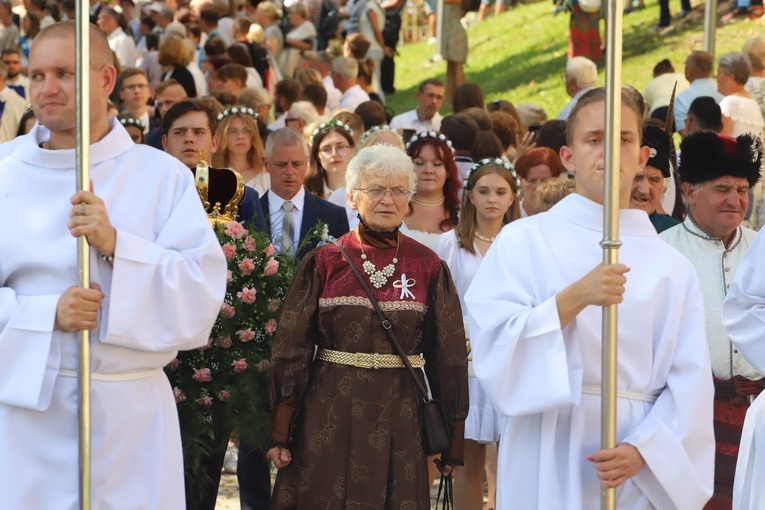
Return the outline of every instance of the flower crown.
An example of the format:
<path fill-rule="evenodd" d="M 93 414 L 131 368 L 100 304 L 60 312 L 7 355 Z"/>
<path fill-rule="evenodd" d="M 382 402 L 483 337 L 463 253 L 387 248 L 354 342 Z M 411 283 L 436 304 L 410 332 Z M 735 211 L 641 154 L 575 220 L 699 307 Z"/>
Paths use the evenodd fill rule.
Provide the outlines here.
<path fill-rule="evenodd" d="M 376 132 L 385 131 L 397 134 L 396 130 L 392 128 L 388 125 L 378 125 L 374 126 L 362 134 L 360 139 L 358 145 L 363 145 L 370 136 Z"/>
<path fill-rule="evenodd" d="M 334 127 L 341 128 L 345 130 L 349 136 L 353 137 L 353 132 L 350 127 L 341 121 L 332 120 L 330 121 L 321 123 L 313 132 L 310 137 L 309 143 L 312 147 L 316 136 L 323 130 Z"/>
<path fill-rule="evenodd" d="M 225 109 L 222 113 L 218 114 L 217 119 L 220 123 L 225 117 L 237 114 L 245 114 L 250 116 L 257 120 L 259 119 L 259 115 L 251 108 L 245 107 L 232 107 Z"/>
<path fill-rule="evenodd" d="M 485 166 L 494 165 L 500 166 L 506 169 L 514 179 L 516 184 L 516 194 L 520 188 L 520 180 L 514 166 L 501 158 L 485 158 L 472 166 L 467 174 L 463 185 L 466 190 L 472 189 L 472 186 L 469 187 L 470 180 L 476 171 Z"/>
<path fill-rule="evenodd" d="M 451 142 L 444 134 L 433 131 L 423 131 L 412 136 L 406 144 L 406 150 L 408 151 L 411 145 L 415 142 L 422 139 L 427 138 L 433 138 L 446 144 L 454 155 L 454 150 L 453 146 Z"/>
<path fill-rule="evenodd" d="M 129 126 L 134 126 L 140 129 L 142 130 L 140 131 L 145 131 L 145 127 L 143 123 L 138 119 L 132 118 L 122 118 L 118 120 L 122 125 L 126 127 Z"/>

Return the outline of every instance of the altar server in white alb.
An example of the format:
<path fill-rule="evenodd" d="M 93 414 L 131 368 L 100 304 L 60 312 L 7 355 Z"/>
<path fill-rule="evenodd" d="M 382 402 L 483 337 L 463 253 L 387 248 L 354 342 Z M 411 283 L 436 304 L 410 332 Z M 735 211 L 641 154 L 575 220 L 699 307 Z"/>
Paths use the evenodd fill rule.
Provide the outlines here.
<path fill-rule="evenodd" d="M 181 447 L 176 404 L 162 367 L 175 357 L 176 350 L 204 346 L 225 294 L 226 261 L 209 225 L 188 169 L 169 155 L 143 145 L 135 145 L 119 122 L 107 117 L 107 99 L 115 84 L 116 72 L 105 36 L 93 26 L 90 31 L 91 64 L 90 74 L 91 176 L 93 191 L 75 192 L 75 80 L 74 23 L 62 22 L 40 32 L 30 55 L 31 102 L 39 123 L 30 134 L 0 146 L 0 307 L 0 490 L 0 508 L 73 510 L 78 507 L 77 330 L 91 330 L 92 396 L 92 508 L 102 510 L 180 510 L 185 508 Z M 91 247 L 91 289 L 77 288 L 76 236 L 86 235 Z"/>
<path fill-rule="evenodd" d="M 760 230 L 740 263 L 734 279 L 725 299 L 722 310 L 722 319 L 726 332 L 735 346 L 751 365 L 761 373 L 765 373 L 765 288 L 765 231 Z M 733 510 L 761 510 L 765 502 L 765 449 L 762 445 L 765 441 L 765 392 L 762 392 L 749 407 L 743 427 L 736 468 L 733 491 Z"/>
<path fill-rule="evenodd" d="M 641 112 L 628 95 L 622 95 L 620 184 L 620 264 L 602 266 L 604 153 L 605 90 L 597 88 L 581 97 L 567 123 L 567 145 L 561 149 L 562 162 L 570 172 L 576 172 L 576 190 L 545 213 L 506 225 L 481 265 L 466 296 L 474 369 L 479 381 L 504 420 L 500 443 L 497 509 L 599 509 L 601 486 L 615 487 L 618 509 L 701 509 L 712 494 L 714 455 L 711 371 L 705 337 L 703 306 L 697 277 L 690 262 L 658 237 L 645 211 L 627 209 L 634 175 L 648 161 L 649 148 L 641 145 Z M 600 410 L 602 305 L 618 304 L 617 447 L 600 450 Z"/>
<path fill-rule="evenodd" d="M 763 375 L 749 363 L 733 344 L 724 330 L 721 316 L 723 303 L 742 259 L 755 238 L 756 232 L 740 226 L 747 210 L 749 189 L 759 181 L 762 158 L 762 143 L 746 133 L 736 139 L 710 132 L 698 132 L 685 137 L 682 143 L 679 173 L 685 200 L 690 212 L 683 223 L 662 232 L 658 235 L 686 256 L 693 263 L 700 281 L 705 308 L 706 338 L 710 354 L 715 393 L 714 406 L 714 425 L 716 440 L 715 492 L 706 510 L 731 509 L 734 477 L 742 429 L 749 404 L 763 390 Z"/>

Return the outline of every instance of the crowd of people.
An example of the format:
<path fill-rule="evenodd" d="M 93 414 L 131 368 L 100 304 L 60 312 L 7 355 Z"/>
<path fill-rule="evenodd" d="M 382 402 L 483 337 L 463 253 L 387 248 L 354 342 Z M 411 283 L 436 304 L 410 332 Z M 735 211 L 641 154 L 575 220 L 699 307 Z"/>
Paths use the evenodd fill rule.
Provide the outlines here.
<path fill-rule="evenodd" d="M 0 1 L 0 183 L 0 214 L 15 220 L 0 223 L 0 307 L 0 441 L 8 453 L 0 463 L 0 508 L 74 508 L 77 498 L 76 331 L 90 329 L 93 336 L 93 508 L 214 509 L 222 469 L 237 472 L 242 508 L 427 508 L 435 477 L 453 478 L 455 509 L 482 509 L 486 480 L 489 508 L 595 508 L 602 486 L 616 488 L 619 508 L 755 509 L 764 502 L 760 480 L 765 352 L 761 346 L 765 285 L 762 270 L 765 185 L 761 180 L 765 119 L 765 37 L 755 37 L 716 61 L 704 51 L 691 51 L 680 74 L 667 59 L 658 63 L 642 93 L 626 84 L 621 93 L 620 264 L 602 266 L 604 98 L 595 61 L 579 55 L 567 60 L 564 87 L 571 100 L 550 115 L 537 105 L 485 100 L 481 85 L 463 81 L 461 65 L 447 67 L 448 83 L 429 77 L 417 86 L 415 109 L 395 115 L 384 103 L 392 91 L 393 28 L 403 2 L 357 1 L 343 8 L 330 0 L 284 3 L 247 1 L 236 14 L 218 0 L 180 4 L 91 3 L 91 189 L 70 194 L 74 171 L 74 28 L 71 3 L 32 1 L 19 21 L 8 3 Z M 241 442 L 235 457 L 227 430 L 202 462 L 208 478 L 184 480 L 180 441 L 186 440 L 163 369 L 177 351 L 205 346 L 226 292 L 226 263 L 193 184 L 200 161 L 210 166 L 210 186 L 228 186 L 219 176 L 233 168 L 243 182 L 235 220 L 270 237 L 275 252 L 300 261 L 274 336 L 269 372 L 272 423 L 262 445 Z M 600 306 L 619 304 L 617 446 L 600 449 Z M 427 452 L 420 386 L 441 402 L 449 446 Z M 94 256 L 91 289 L 78 288 L 74 237 L 86 236 Z M 318 221 L 326 226 L 326 243 L 309 235 Z M 327 26 L 328 12 L 346 21 Z M 279 470 L 272 489 L 270 466 Z"/>

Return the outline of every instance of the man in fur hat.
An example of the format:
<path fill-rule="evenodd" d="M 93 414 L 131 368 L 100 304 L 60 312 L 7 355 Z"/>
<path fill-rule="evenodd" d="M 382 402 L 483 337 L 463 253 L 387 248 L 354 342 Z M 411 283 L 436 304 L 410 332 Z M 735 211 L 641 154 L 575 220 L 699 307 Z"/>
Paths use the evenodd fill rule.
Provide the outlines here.
<path fill-rule="evenodd" d="M 650 156 L 645 168 L 636 173 L 633 182 L 630 198 L 630 208 L 644 210 L 647 214 L 658 234 L 680 223 L 670 216 L 658 211 L 661 205 L 664 183 L 664 179 L 670 177 L 670 136 L 661 127 L 647 123 L 643 128 L 643 145 L 650 148 Z"/>
<path fill-rule="evenodd" d="M 683 194 L 690 210 L 685 222 L 660 234 L 662 238 L 689 258 L 695 267 L 700 281 L 705 310 L 706 335 L 710 354 L 715 388 L 714 423 L 716 442 L 715 493 L 705 508 L 709 510 L 731 509 L 735 468 L 745 415 L 752 399 L 760 393 L 763 387 L 763 375 L 746 360 L 726 334 L 721 316 L 723 302 L 741 261 L 755 237 L 755 232 L 740 225 L 748 208 L 750 187 L 759 182 L 763 148 L 760 139 L 744 134 L 735 139 L 710 132 L 698 132 L 686 137 L 682 142 L 679 172 Z"/>

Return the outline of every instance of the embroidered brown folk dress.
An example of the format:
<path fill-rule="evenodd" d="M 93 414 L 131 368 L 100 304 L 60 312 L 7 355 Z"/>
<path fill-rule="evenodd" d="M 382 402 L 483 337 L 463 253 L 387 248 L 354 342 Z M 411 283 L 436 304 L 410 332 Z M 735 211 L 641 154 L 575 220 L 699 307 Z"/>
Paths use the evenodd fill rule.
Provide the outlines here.
<path fill-rule="evenodd" d="M 315 347 L 354 353 L 396 354 L 360 284 L 337 247 L 327 243 L 306 256 L 287 297 L 273 347 L 271 378 L 272 416 L 271 443 L 290 446 L 292 463 L 279 471 L 272 499 L 272 509 L 360 509 L 412 510 L 429 508 L 428 473 L 420 437 L 420 401 L 411 374 L 404 368 L 371 369 L 314 360 Z M 367 257 L 379 270 L 393 261 L 398 236 L 401 240 L 395 272 L 380 289 L 371 288 L 406 353 L 423 355 L 432 395 L 443 402 L 452 433 L 452 448 L 441 457 L 461 465 L 464 424 L 468 408 L 465 339 L 459 300 L 448 269 L 432 251 L 402 234 L 365 231 L 362 224 L 359 228 Z M 353 231 L 338 240 L 360 269 L 362 265 L 360 242 Z"/>

